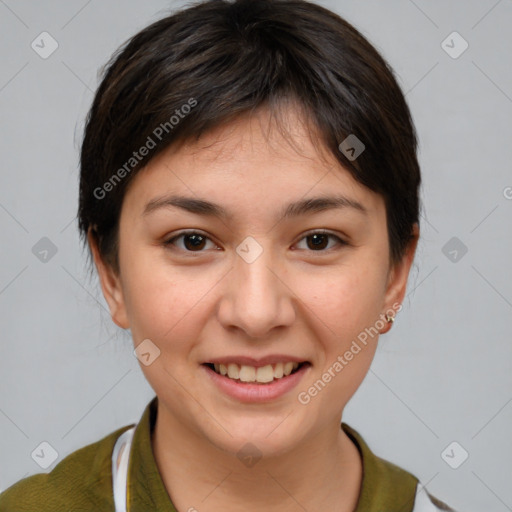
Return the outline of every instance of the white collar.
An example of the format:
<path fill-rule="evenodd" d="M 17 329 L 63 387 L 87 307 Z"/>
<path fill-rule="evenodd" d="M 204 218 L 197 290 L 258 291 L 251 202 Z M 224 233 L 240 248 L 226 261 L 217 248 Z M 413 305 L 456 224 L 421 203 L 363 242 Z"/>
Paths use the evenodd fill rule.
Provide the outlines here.
<path fill-rule="evenodd" d="M 122 433 L 117 440 L 114 447 L 112 457 L 112 467 L 113 489 L 115 508 L 115 512 L 126 512 L 127 485 L 128 469 L 130 455 L 130 451 L 133 435 L 135 430 L 135 426 Z"/>

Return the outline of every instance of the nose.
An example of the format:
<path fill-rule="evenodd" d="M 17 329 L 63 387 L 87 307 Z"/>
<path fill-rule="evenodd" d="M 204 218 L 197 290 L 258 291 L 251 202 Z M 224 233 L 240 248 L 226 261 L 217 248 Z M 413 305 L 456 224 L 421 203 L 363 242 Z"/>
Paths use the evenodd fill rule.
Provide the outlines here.
<path fill-rule="evenodd" d="M 227 276 L 227 283 L 223 293 L 218 311 L 218 318 L 222 325 L 228 329 L 238 328 L 244 332 L 247 337 L 254 338 L 261 338 L 268 337 L 273 328 L 291 326 L 295 318 L 295 311 L 293 302 L 294 292 L 287 286 L 282 266 L 277 264 L 270 251 L 264 251 L 255 261 L 249 262 L 236 254 L 234 261 L 234 267 Z"/>

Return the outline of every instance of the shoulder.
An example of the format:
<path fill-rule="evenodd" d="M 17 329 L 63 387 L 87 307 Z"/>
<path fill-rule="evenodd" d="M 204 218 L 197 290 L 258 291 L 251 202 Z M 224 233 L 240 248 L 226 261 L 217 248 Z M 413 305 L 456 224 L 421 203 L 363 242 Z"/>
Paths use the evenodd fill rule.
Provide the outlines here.
<path fill-rule="evenodd" d="M 113 448 L 118 437 L 132 425 L 128 425 L 115 431 L 96 442 L 81 448 L 65 457 L 51 472 L 32 475 L 17 482 L 0 494 L 0 512 L 21 512 L 36 511 L 41 512 L 61 510 L 69 510 L 72 506 L 74 510 L 113 510 L 111 457 Z"/>
<path fill-rule="evenodd" d="M 342 423 L 342 428 L 356 445 L 362 457 L 363 469 L 363 478 L 357 512 L 365 512 L 369 510 L 397 510 L 398 506 L 402 511 L 414 512 L 424 512 L 455 511 L 438 499 L 429 494 L 426 489 L 415 475 L 393 463 L 377 456 L 373 452 L 360 434 L 345 423 Z"/>

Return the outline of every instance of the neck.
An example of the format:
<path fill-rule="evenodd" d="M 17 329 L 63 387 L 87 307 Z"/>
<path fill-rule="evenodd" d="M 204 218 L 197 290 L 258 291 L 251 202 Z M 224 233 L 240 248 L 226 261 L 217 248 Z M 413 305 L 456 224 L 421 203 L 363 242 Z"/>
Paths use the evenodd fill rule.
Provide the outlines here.
<path fill-rule="evenodd" d="M 264 510 L 268 512 L 281 512 L 304 509 L 312 512 L 316 510 L 331 510 L 337 512 L 351 512 L 355 510 L 362 482 L 362 464 L 359 452 L 354 444 L 341 428 L 340 423 L 336 422 L 309 438 L 289 452 L 278 456 L 263 458 L 250 467 L 245 467 L 236 456 L 221 450 L 180 423 L 160 405 L 152 441 L 154 456 L 165 487 L 177 510 L 206 512 L 222 510 L 226 512 L 243 510 L 247 512 Z"/>

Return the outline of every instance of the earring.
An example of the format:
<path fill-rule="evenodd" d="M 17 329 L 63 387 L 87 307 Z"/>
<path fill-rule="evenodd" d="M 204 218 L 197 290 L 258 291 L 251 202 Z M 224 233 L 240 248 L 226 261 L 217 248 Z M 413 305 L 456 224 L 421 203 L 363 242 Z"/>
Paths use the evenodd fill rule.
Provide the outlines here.
<path fill-rule="evenodd" d="M 386 319 L 388 323 L 392 324 L 394 322 L 395 318 L 393 316 L 387 315 L 386 314 Z"/>

